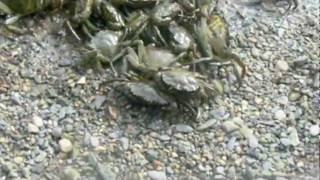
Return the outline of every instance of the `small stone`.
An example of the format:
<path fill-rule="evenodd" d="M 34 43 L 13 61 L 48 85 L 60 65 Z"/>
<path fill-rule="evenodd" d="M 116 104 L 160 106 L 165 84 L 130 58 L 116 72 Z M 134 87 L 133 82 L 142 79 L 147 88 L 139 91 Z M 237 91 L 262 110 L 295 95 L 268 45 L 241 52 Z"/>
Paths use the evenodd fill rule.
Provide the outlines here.
<path fill-rule="evenodd" d="M 164 134 L 165 135 L 160 135 L 158 138 L 159 140 L 164 141 L 168 141 L 172 138 L 168 135 Z"/>
<path fill-rule="evenodd" d="M 100 109 L 102 105 L 103 105 L 106 100 L 106 96 L 102 96 L 98 95 L 99 96 L 96 96 L 94 104 L 96 109 Z"/>
<path fill-rule="evenodd" d="M 280 60 L 276 62 L 276 68 L 281 71 L 288 71 L 289 70 L 289 66 L 287 62 L 282 60 Z"/>
<path fill-rule="evenodd" d="M 291 101 L 296 101 L 300 99 L 301 97 L 301 93 L 296 91 L 291 91 L 288 96 L 288 99 Z"/>
<path fill-rule="evenodd" d="M 280 120 L 284 120 L 286 117 L 286 113 L 282 110 L 277 110 L 274 115 L 275 119 Z"/>
<path fill-rule="evenodd" d="M 21 105 L 22 104 L 22 100 L 20 99 L 22 99 L 19 93 L 13 92 L 11 96 L 11 99 L 13 103 L 17 105 Z"/>
<path fill-rule="evenodd" d="M 243 121 L 239 118 L 234 118 L 234 119 L 226 121 L 222 124 L 222 127 L 225 132 L 230 133 L 234 131 L 239 130 L 239 128 L 243 125 Z"/>
<path fill-rule="evenodd" d="M 319 125 L 312 125 L 309 130 L 311 135 L 314 136 L 318 136 L 320 130 L 319 129 Z"/>
<path fill-rule="evenodd" d="M 289 134 L 288 140 L 289 139 L 291 143 L 291 145 L 296 146 L 300 144 L 300 143 L 297 130 L 295 129 L 297 128 L 290 127 L 288 128 Z"/>
<path fill-rule="evenodd" d="M 258 56 L 259 58 L 260 50 L 256 48 L 252 48 L 251 51 L 251 53 L 252 57 L 257 58 Z"/>
<path fill-rule="evenodd" d="M 19 165 L 19 164 L 23 163 L 24 159 L 22 158 L 24 157 L 18 156 L 14 158 L 14 162 Z"/>
<path fill-rule="evenodd" d="M 146 153 L 146 159 L 150 162 L 152 162 L 158 158 L 158 152 L 153 150 L 148 150 Z"/>
<path fill-rule="evenodd" d="M 77 81 L 77 84 L 82 85 L 86 84 L 86 78 L 87 77 L 83 76 Z"/>
<path fill-rule="evenodd" d="M 215 125 L 217 121 L 216 119 L 212 119 L 210 120 L 209 120 L 206 122 L 200 125 L 197 129 L 197 130 L 201 130 L 199 131 L 204 130 L 205 130 Z"/>
<path fill-rule="evenodd" d="M 186 133 L 190 133 L 194 130 L 193 129 L 191 126 L 183 124 L 177 124 L 179 125 L 175 125 L 175 129 L 177 132 Z"/>
<path fill-rule="evenodd" d="M 153 180 L 166 180 L 166 176 L 165 172 L 159 171 L 148 171 L 147 173 L 149 177 Z"/>
<path fill-rule="evenodd" d="M 81 179 L 81 175 L 80 174 L 76 169 L 72 168 L 66 168 L 65 170 L 64 168 L 62 180 L 79 180 Z"/>
<path fill-rule="evenodd" d="M 100 145 L 99 138 L 94 136 L 91 136 L 90 139 L 90 145 L 93 147 L 98 147 Z"/>
<path fill-rule="evenodd" d="M 62 67 L 66 67 L 71 65 L 72 64 L 71 60 L 67 59 L 63 59 L 59 61 L 59 65 Z"/>
<path fill-rule="evenodd" d="M 123 149 L 126 150 L 129 148 L 129 139 L 125 137 L 121 137 L 119 141 L 120 141 Z"/>
<path fill-rule="evenodd" d="M 62 128 L 58 127 L 54 127 L 52 130 L 52 135 L 56 138 L 60 138 L 62 134 Z"/>
<path fill-rule="evenodd" d="M 71 152 L 73 150 L 73 146 L 70 140 L 66 139 L 61 139 L 59 142 L 60 148 L 62 152 L 67 153 Z"/>
<path fill-rule="evenodd" d="M 225 170 L 223 166 L 219 166 L 216 168 L 216 172 L 221 175 L 225 175 Z"/>
<path fill-rule="evenodd" d="M 32 119 L 33 120 L 33 124 L 37 126 L 38 127 L 43 127 L 44 123 L 43 125 L 43 121 L 42 118 L 36 115 L 34 115 Z"/>
<path fill-rule="evenodd" d="M 35 125 L 31 123 L 29 123 L 28 126 L 28 132 L 33 133 L 38 133 L 40 131 L 38 126 Z"/>

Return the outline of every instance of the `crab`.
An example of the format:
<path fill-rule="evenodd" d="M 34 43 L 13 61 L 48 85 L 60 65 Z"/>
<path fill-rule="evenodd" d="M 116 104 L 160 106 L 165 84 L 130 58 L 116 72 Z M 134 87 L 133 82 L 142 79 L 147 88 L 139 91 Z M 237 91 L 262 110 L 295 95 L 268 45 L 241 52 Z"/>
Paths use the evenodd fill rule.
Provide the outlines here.
<path fill-rule="evenodd" d="M 60 8 L 65 4 L 70 2 L 70 0 L 48 0 L 44 1 L 34 0 L 0 0 L 0 11 L 4 12 L 5 14 L 12 15 L 12 17 L 7 19 L 4 24 L 6 28 L 10 31 L 20 34 L 24 33 L 26 31 L 14 25 L 21 17 L 35 13 L 48 8 L 57 9 L 55 8 Z"/>
<path fill-rule="evenodd" d="M 138 55 L 132 48 L 128 47 L 128 54 L 124 56 L 123 61 L 128 63 L 127 67 L 133 72 L 131 74 L 127 73 L 126 76 L 126 80 L 123 81 L 122 85 L 131 98 L 129 99 L 134 99 L 136 103 L 156 105 L 162 106 L 176 104 L 177 107 L 181 109 L 186 109 L 194 115 L 198 115 L 198 106 L 209 98 L 220 93 L 222 87 L 216 87 L 217 83 L 212 84 L 203 76 L 198 73 L 190 71 L 186 68 L 178 67 L 180 64 L 181 57 L 176 56 L 165 49 L 161 49 L 150 46 L 144 47 L 141 43 L 138 48 Z"/>
<path fill-rule="evenodd" d="M 242 79 L 246 73 L 246 67 L 238 55 L 234 54 L 229 46 L 230 46 L 229 30 L 228 29 L 225 21 L 221 15 L 215 11 L 211 12 L 207 10 L 211 7 L 203 6 L 203 14 L 207 14 L 207 17 L 201 17 L 200 22 L 193 26 L 193 31 L 197 44 L 197 46 L 200 52 L 202 57 L 200 61 L 215 62 L 225 63 L 233 66 L 233 69 L 238 81 L 238 84 L 241 85 Z"/>
<path fill-rule="evenodd" d="M 117 31 L 105 30 L 99 32 L 94 36 L 92 38 L 90 42 L 85 49 L 84 53 L 85 57 L 81 63 L 82 66 L 87 67 L 91 67 L 95 68 L 99 70 L 102 70 L 104 65 L 110 65 L 111 68 L 116 75 L 118 73 L 117 72 L 114 67 L 113 63 L 120 58 L 125 54 L 125 50 L 121 50 L 121 47 L 125 44 L 121 44 L 122 40 L 123 34 L 121 31 Z"/>

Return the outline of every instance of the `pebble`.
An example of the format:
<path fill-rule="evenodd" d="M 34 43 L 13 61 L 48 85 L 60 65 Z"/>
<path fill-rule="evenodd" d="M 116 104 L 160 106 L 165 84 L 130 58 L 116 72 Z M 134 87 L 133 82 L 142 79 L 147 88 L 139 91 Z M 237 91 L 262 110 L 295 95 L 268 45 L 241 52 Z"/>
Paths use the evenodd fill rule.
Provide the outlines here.
<path fill-rule="evenodd" d="M 91 136 L 90 139 L 90 145 L 93 147 L 98 147 L 100 145 L 99 138 L 94 136 Z"/>
<path fill-rule="evenodd" d="M 199 126 L 198 126 L 197 130 L 201 130 L 199 131 L 205 130 L 212 127 L 213 126 L 217 123 L 217 120 L 216 119 L 212 119 L 210 120 L 209 120 Z"/>
<path fill-rule="evenodd" d="M 81 179 L 81 175 L 80 174 L 76 169 L 72 168 L 68 168 L 64 169 L 63 173 L 62 180 L 79 180 Z"/>
<path fill-rule="evenodd" d="M 314 125 L 310 126 L 310 129 L 309 130 L 311 135 L 314 136 L 318 136 L 320 131 L 319 129 L 319 125 Z"/>
<path fill-rule="evenodd" d="M 158 158 L 158 152 L 154 150 L 148 150 L 146 153 L 146 159 L 150 162 L 152 162 Z"/>
<path fill-rule="evenodd" d="M 62 134 L 62 128 L 58 127 L 54 127 L 52 130 L 52 135 L 56 138 L 60 138 Z"/>
<path fill-rule="evenodd" d="M 40 128 L 41 126 L 42 128 L 44 124 L 42 118 L 36 115 L 34 115 L 32 119 L 33 120 L 33 124 Z"/>
<path fill-rule="evenodd" d="M 121 137 L 119 141 L 120 141 L 123 149 L 126 150 L 129 148 L 129 139 L 125 137 Z"/>
<path fill-rule="evenodd" d="M 260 50 L 256 48 L 252 48 L 251 51 L 251 53 L 252 57 L 256 58 L 259 57 L 260 53 Z"/>
<path fill-rule="evenodd" d="M 83 76 L 77 81 L 77 84 L 82 85 L 86 84 L 86 78 L 87 77 Z"/>
<path fill-rule="evenodd" d="M 70 140 L 66 139 L 61 139 L 59 142 L 59 144 L 61 151 L 65 153 L 69 153 L 73 150 L 73 146 Z"/>
<path fill-rule="evenodd" d="M 191 126 L 183 124 L 177 124 L 179 125 L 175 125 L 174 128 L 177 132 L 186 133 L 190 133 L 194 130 L 193 129 Z"/>
<path fill-rule="evenodd" d="M 274 115 L 275 119 L 280 120 L 284 120 L 286 117 L 286 113 L 282 110 L 277 110 Z"/>
<path fill-rule="evenodd" d="M 284 72 L 289 70 L 289 66 L 287 62 L 282 60 L 280 60 L 276 62 L 276 68 L 279 70 Z"/>
<path fill-rule="evenodd" d="M 38 133 L 40 131 L 38 126 L 35 125 L 31 123 L 28 123 L 28 132 L 33 133 Z"/>
<path fill-rule="evenodd" d="M 107 98 L 105 97 L 107 96 L 103 96 L 100 95 L 96 96 L 94 104 L 96 109 L 100 109 L 105 102 Z"/>
<path fill-rule="evenodd" d="M 59 61 L 59 65 L 62 67 L 66 67 L 71 65 L 72 63 L 72 61 L 68 59 L 63 59 Z"/>
<path fill-rule="evenodd" d="M 167 179 L 166 176 L 165 172 L 159 171 L 148 171 L 147 173 L 149 177 L 153 180 L 165 180 Z"/>

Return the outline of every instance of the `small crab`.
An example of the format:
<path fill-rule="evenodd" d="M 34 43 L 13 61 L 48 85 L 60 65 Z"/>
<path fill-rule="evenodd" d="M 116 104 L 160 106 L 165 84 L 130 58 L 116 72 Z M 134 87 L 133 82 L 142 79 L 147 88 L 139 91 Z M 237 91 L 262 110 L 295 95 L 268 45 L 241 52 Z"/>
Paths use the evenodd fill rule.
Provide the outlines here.
<path fill-rule="evenodd" d="M 14 22 L 15 23 L 19 20 L 21 16 L 29 15 L 43 10 L 49 8 L 55 9 L 56 8 L 60 8 L 65 4 L 70 2 L 70 0 L 48 0 L 44 1 L 36 0 L 1 0 L 0 3 L 0 11 L 4 12 L 4 13 L 9 15 L 13 15 L 13 17 L 7 19 L 4 24 L 7 29 L 11 31 L 16 33 L 21 34 L 25 32 L 26 31 L 19 27 L 14 26 Z"/>
<path fill-rule="evenodd" d="M 234 54 L 229 46 L 230 45 L 229 40 L 229 31 L 225 21 L 218 13 L 214 12 L 205 12 L 202 14 L 208 14 L 208 17 L 201 17 L 200 22 L 194 25 L 193 30 L 194 34 L 198 47 L 198 48 L 202 55 L 202 59 L 206 59 L 209 62 L 228 62 L 235 68 L 233 68 L 238 81 L 239 85 L 241 85 L 241 80 L 246 73 L 246 68 L 244 64 L 238 56 Z M 207 11 L 209 8 L 204 6 L 203 11 Z"/>
<path fill-rule="evenodd" d="M 85 50 L 85 57 L 82 62 L 82 65 L 86 67 L 92 67 L 96 68 L 100 71 L 103 67 L 103 65 L 110 65 L 110 66 L 116 75 L 117 73 L 113 65 L 113 62 L 120 58 L 125 54 L 125 50 L 121 50 L 122 44 L 121 45 L 123 33 L 120 31 L 103 30 L 105 31 L 101 31 L 94 36 L 92 38 L 88 46 Z"/>

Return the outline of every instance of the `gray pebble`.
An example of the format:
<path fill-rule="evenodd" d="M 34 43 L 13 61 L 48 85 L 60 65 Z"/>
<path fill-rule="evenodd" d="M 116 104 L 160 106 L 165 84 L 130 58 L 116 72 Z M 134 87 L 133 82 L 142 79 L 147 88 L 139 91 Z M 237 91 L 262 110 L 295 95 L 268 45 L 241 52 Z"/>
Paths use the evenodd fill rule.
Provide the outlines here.
<path fill-rule="evenodd" d="M 251 53 L 252 57 L 256 58 L 259 57 L 260 53 L 260 50 L 254 47 L 251 49 Z"/>
<path fill-rule="evenodd" d="M 191 126 L 183 124 L 177 124 L 179 125 L 175 125 L 174 128 L 177 132 L 186 133 L 190 133 L 194 130 L 193 129 Z"/>
<path fill-rule="evenodd" d="M 96 109 L 100 109 L 102 105 L 103 105 L 106 100 L 106 96 L 102 96 L 98 95 L 99 96 L 96 96 L 94 104 Z"/>
<path fill-rule="evenodd" d="M 52 135 L 56 138 L 60 138 L 62 134 L 62 128 L 58 127 L 54 127 L 52 130 Z"/>
<path fill-rule="evenodd" d="M 126 150 L 129 148 L 129 139 L 125 137 L 121 137 L 119 141 L 120 141 L 123 149 Z"/>
<path fill-rule="evenodd" d="M 152 162 L 158 158 L 158 152 L 153 150 L 148 150 L 146 153 L 146 159 L 150 162 Z"/>
<path fill-rule="evenodd" d="M 212 119 L 204 123 L 199 126 L 198 126 L 197 130 L 201 130 L 199 131 L 204 130 L 205 130 L 213 126 L 217 123 L 217 120 L 216 119 Z"/>

